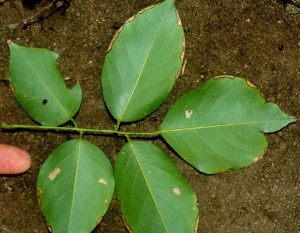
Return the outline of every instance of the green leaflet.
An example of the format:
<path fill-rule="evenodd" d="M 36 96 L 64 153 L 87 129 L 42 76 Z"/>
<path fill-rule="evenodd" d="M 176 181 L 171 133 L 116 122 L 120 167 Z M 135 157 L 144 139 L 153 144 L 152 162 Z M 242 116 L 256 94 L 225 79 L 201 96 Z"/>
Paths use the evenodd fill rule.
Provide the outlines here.
<path fill-rule="evenodd" d="M 156 110 L 164 101 L 174 85 L 177 75 L 181 69 L 184 49 L 184 32 L 174 4 L 174 0 L 166 0 L 163 3 L 147 8 L 128 20 L 113 39 L 111 46 L 105 60 L 102 72 L 102 85 L 105 102 L 110 112 L 118 122 L 130 122 L 144 118 Z"/>
<path fill-rule="evenodd" d="M 174 164 L 160 148 L 152 144 L 138 141 L 126 143 L 117 157 L 115 168 L 116 189 L 118 197 L 121 202 L 121 208 L 127 224 L 133 233 L 162 233 L 166 232 L 187 233 L 192 233 L 195 231 L 198 212 L 196 196 L 192 189 Z"/>
<path fill-rule="evenodd" d="M 96 146 L 87 141 L 81 140 L 72 140 L 59 145 L 42 166 L 38 177 L 37 188 L 39 192 L 40 203 L 48 225 L 51 228 L 53 233 L 74 233 L 91 232 L 102 218 L 111 202 L 114 191 L 114 182 L 113 171 L 110 162 L 102 151 Z"/>
<path fill-rule="evenodd" d="M 69 89 L 65 86 L 64 81 L 59 71 L 56 66 L 57 54 L 45 49 L 23 47 L 13 43 L 9 43 L 10 53 L 10 61 L 9 66 L 10 82 L 14 89 L 14 95 L 17 101 L 30 117 L 42 125 L 53 126 L 61 125 L 69 121 L 76 114 L 80 107 L 82 99 L 82 92 L 79 84 L 77 84 L 71 89 Z"/>
<path fill-rule="evenodd" d="M 178 100 L 170 110 L 165 118 L 161 127 L 161 134 L 168 144 L 174 148 L 181 157 L 200 171 L 209 174 L 219 173 L 231 169 L 238 169 L 249 165 L 260 156 L 264 153 L 264 151 L 267 146 L 267 141 L 263 134 L 277 131 L 290 123 L 295 121 L 294 117 L 289 116 L 282 112 L 278 106 L 272 103 L 268 103 L 262 98 L 258 89 L 248 86 L 245 80 L 238 78 L 222 78 L 224 79 L 211 80 L 187 94 Z"/>

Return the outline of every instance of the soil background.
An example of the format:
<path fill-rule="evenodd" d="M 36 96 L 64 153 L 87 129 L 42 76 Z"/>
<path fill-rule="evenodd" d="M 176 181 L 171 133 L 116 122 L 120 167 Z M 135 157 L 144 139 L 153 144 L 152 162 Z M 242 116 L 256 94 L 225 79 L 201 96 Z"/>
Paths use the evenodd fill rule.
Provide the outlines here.
<path fill-rule="evenodd" d="M 288 114 L 300 118 L 300 15 L 287 10 L 287 3 L 277 0 L 224 0 L 220 1 L 188 0 L 177 0 L 176 4 L 184 27 L 186 39 L 186 65 L 184 74 L 180 77 L 166 102 L 153 114 L 143 121 L 125 125 L 123 129 L 139 131 L 152 131 L 158 129 L 167 111 L 179 97 L 213 77 L 224 74 L 241 76 L 249 80 L 259 88 L 267 100 L 277 104 Z M 9 51 L 6 41 L 9 39 L 16 43 L 26 46 L 47 48 L 59 54 L 58 65 L 64 76 L 68 78 L 67 85 L 72 87 L 78 80 L 84 92 L 82 108 L 76 118 L 79 126 L 112 129 L 115 123 L 110 117 L 105 107 L 101 93 L 100 79 L 102 67 L 108 46 L 118 28 L 129 18 L 142 9 L 159 1 L 152 0 L 135 0 L 111 1 L 88 0 L 84 1 L 72 0 L 68 7 L 65 0 L 59 3 L 65 3 L 66 9 L 50 7 L 31 19 L 35 14 L 51 2 L 43 0 L 31 8 L 23 6 L 21 0 L 8 0 L 0 2 L 0 122 L 34 124 L 15 101 L 8 82 L 8 67 Z M 279 132 L 267 136 L 269 145 L 263 158 L 251 166 L 238 171 L 231 171 L 216 175 L 206 175 L 198 172 L 179 158 L 160 138 L 152 141 L 166 151 L 182 172 L 197 194 L 200 218 L 198 232 L 205 233 L 300 233 L 300 131 L 299 122 L 290 125 Z M 47 233 L 48 230 L 39 207 L 36 192 L 36 182 L 39 170 L 49 154 L 61 143 L 71 138 L 77 138 L 76 134 L 49 132 L 23 131 L 5 131 L 1 129 L 0 134 L 0 142 L 18 146 L 30 152 L 33 164 L 31 169 L 25 174 L 14 176 L 0 176 L 0 233 Z M 127 232 L 122 220 L 119 201 L 115 197 L 107 213 L 93 233 L 108 232 Z M 85 139 L 89 140 L 101 147 L 113 163 L 125 140 L 121 138 L 86 135 Z M 29 19 L 29 25 L 8 29 L 1 26 L 20 22 L 24 19 Z"/>

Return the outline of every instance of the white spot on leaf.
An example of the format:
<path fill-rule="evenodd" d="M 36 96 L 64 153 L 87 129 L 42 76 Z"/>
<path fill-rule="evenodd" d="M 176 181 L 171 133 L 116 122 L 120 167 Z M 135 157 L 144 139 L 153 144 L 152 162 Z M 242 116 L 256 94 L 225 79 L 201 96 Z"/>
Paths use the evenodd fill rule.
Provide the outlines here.
<path fill-rule="evenodd" d="M 48 176 L 50 180 L 54 180 L 60 172 L 60 169 L 59 168 L 55 168 L 49 175 L 50 176 Z"/>
<path fill-rule="evenodd" d="M 107 185 L 107 183 L 105 179 L 103 178 L 102 178 L 98 180 L 98 183 L 102 184 Z"/>
<path fill-rule="evenodd" d="M 173 187 L 173 192 L 176 196 L 180 196 L 181 194 L 181 193 L 180 189 L 175 187 L 174 189 Z"/>
<path fill-rule="evenodd" d="M 191 118 L 191 117 L 193 113 L 193 111 L 191 110 L 186 110 L 185 113 L 185 115 L 187 119 Z"/>

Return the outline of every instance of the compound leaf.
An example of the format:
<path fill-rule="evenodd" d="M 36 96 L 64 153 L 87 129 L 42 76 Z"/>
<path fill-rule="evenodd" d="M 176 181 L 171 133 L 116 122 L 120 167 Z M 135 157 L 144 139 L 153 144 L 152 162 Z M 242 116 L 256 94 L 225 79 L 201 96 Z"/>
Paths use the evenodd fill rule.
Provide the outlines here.
<path fill-rule="evenodd" d="M 82 101 L 82 93 L 80 85 L 76 84 L 72 89 L 69 89 L 65 86 L 64 81 L 59 71 L 56 66 L 57 54 L 45 49 L 37 48 L 28 48 L 9 42 L 10 54 L 10 61 L 9 66 L 10 82 L 14 89 L 14 95 L 17 101 L 30 117 L 42 125 L 55 126 L 63 124 L 72 119 L 79 109 Z"/>
<path fill-rule="evenodd" d="M 154 233 L 174 232 L 179 233 L 189 233 L 196 232 L 198 210 L 196 200 L 196 196 L 192 189 L 174 164 L 160 148 L 152 144 L 144 142 L 135 141 L 125 144 L 117 158 L 115 168 L 116 189 L 118 197 L 121 202 L 121 209 L 124 215 L 127 225 L 131 232 Z"/>
<path fill-rule="evenodd" d="M 56 148 L 43 165 L 39 173 L 37 186 L 39 193 L 40 203 L 47 223 L 54 233 L 57 232 L 72 233 L 91 232 L 92 230 L 102 218 L 106 211 L 111 201 L 114 191 L 114 184 L 115 184 L 112 167 L 109 161 L 102 151 L 96 146 L 87 141 L 81 140 L 71 140 L 62 144 Z"/>
<path fill-rule="evenodd" d="M 129 122 L 141 119 L 147 116 L 156 110 L 163 102 L 171 90 L 182 65 L 184 45 L 184 35 L 180 20 L 177 14 L 173 0 L 167 0 L 160 4 L 146 8 L 133 17 L 128 20 L 118 32 L 110 45 L 109 52 L 106 57 L 102 71 L 102 85 L 104 100 L 110 112 L 118 122 Z"/>
<path fill-rule="evenodd" d="M 264 99 L 260 94 L 259 90 L 254 87 L 241 78 L 223 78 L 216 80 L 212 79 L 184 96 L 177 101 L 168 113 L 163 122 L 161 128 L 161 134 L 166 141 L 174 148 L 181 157 L 200 171 L 209 174 L 219 173 L 231 169 L 239 169 L 249 165 L 259 158 L 264 152 L 267 145 L 267 141 L 263 133 L 269 133 L 277 131 L 290 123 L 295 121 L 294 117 L 289 116 L 282 112 L 278 106 L 272 103 L 266 103 Z"/>

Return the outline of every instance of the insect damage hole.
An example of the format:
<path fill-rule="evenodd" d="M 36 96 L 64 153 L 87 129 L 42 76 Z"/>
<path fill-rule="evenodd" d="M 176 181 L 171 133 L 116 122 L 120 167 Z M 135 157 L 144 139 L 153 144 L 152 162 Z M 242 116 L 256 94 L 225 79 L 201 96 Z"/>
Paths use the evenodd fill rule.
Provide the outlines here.
<path fill-rule="evenodd" d="M 186 110 L 185 112 L 185 116 L 187 119 L 191 118 L 191 117 L 193 113 L 193 111 L 191 110 Z"/>
<path fill-rule="evenodd" d="M 45 98 L 42 102 L 43 105 L 46 105 L 48 102 L 47 98 L 46 100 Z"/>

